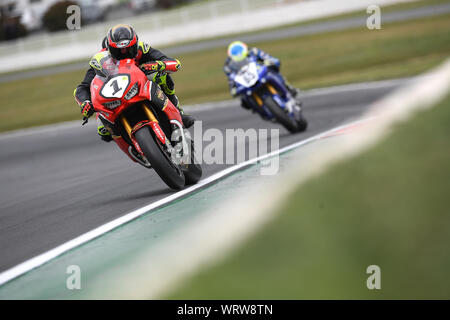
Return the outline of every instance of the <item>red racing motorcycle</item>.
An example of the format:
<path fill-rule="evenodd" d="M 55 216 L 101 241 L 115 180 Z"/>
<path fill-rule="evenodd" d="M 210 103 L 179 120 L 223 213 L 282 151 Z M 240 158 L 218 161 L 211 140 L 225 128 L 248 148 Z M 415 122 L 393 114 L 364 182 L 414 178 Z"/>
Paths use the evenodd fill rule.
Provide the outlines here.
<path fill-rule="evenodd" d="M 94 58 L 90 63 L 96 71 L 96 75 L 91 84 L 91 92 L 92 102 L 98 117 L 102 118 L 103 122 L 117 144 L 133 161 L 138 162 L 132 155 L 131 150 L 142 160 L 147 168 L 153 168 L 160 177 L 169 187 L 177 190 L 182 189 L 185 185 L 194 184 L 200 180 L 202 173 L 201 166 L 196 162 L 194 154 L 194 145 L 187 130 L 183 128 L 180 122 L 169 119 L 166 112 L 157 107 L 156 102 L 152 100 L 152 87 L 157 86 L 158 97 L 167 102 L 167 98 L 157 84 L 152 81 L 136 64 L 133 59 L 115 60 L 105 53 Z M 178 124 L 179 130 L 173 130 L 174 123 Z M 173 145 L 174 139 L 179 142 Z M 176 108 L 169 102 L 172 109 Z M 178 111 L 174 110 L 179 116 Z"/>

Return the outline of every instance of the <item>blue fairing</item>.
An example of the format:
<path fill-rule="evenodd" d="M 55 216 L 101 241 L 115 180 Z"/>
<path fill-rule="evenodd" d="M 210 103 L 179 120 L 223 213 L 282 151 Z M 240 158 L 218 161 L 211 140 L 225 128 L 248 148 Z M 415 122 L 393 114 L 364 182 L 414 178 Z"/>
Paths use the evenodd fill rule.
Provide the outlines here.
<path fill-rule="evenodd" d="M 265 105 L 261 107 L 257 104 L 252 95 L 256 92 L 263 102 L 269 94 L 282 109 L 286 109 L 286 104 L 292 99 L 288 91 L 280 74 L 274 72 L 264 65 L 258 64 L 257 73 L 258 78 L 255 84 L 250 87 L 246 87 L 240 83 L 235 81 L 236 76 L 241 68 L 253 62 L 257 62 L 255 58 L 249 57 L 235 66 L 235 72 L 230 74 L 230 78 L 235 84 L 237 94 L 241 96 L 241 98 L 245 100 L 248 105 L 252 106 L 254 110 L 260 113 L 265 119 L 272 119 L 274 117 Z M 271 84 L 276 89 L 277 93 L 273 94 L 268 90 L 261 90 L 263 86 L 265 87 L 267 83 Z M 291 111 L 291 116 L 294 116 Z"/>

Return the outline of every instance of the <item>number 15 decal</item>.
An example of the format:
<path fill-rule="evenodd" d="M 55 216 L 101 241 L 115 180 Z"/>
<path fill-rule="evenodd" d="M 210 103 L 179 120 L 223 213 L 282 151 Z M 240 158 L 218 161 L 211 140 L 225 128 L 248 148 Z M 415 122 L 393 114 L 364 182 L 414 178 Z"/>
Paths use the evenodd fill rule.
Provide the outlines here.
<path fill-rule="evenodd" d="M 100 92 L 103 97 L 108 98 L 122 98 L 123 95 L 130 82 L 129 76 L 127 75 L 118 75 L 110 79 L 105 83 L 104 84 Z"/>

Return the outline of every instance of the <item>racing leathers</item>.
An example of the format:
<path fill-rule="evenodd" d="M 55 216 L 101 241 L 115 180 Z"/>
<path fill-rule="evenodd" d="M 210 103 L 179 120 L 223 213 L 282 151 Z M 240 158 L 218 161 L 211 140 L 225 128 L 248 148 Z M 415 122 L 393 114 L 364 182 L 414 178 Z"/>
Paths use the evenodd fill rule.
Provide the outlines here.
<path fill-rule="evenodd" d="M 178 103 L 178 99 L 175 95 L 173 81 L 167 73 L 162 73 L 162 71 L 176 72 L 180 67 L 180 63 L 177 59 L 172 59 L 166 56 L 158 50 L 152 48 L 141 42 L 139 44 L 139 50 L 135 60 L 146 75 L 151 71 L 155 71 L 153 77 L 153 81 L 159 84 L 151 87 L 151 100 L 154 106 L 163 111 L 167 116 L 171 124 L 173 131 L 181 129 L 181 126 L 187 127 L 180 111 L 177 107 Z M 91 97 L 90 86 L 97 73 L 102 71 L 103 62 L 109 59 L 113 59 L 108 51 L 104 48 L 92 57 L 89 63 L 91 67 L 87 71 L 83 80 L 79 86 L 75 89 L 74 94 L 76 101 L 80 106 L 83 114 L 87 119 L 94 112 L 91 101 Z M 151 166 L 144 157 L 117 132 L 116 126 L 101 115 L 97 114 L 97 119 L 98 125 L 97 132 L 103 140 L 108 142 L 114 140 L 121 149 L 133 160 L 147 167 Z"/>
<path fill-rule="evenodd" d="M 257 61 L 265 65 L 274 72 L 279 73 L 280 71 L 280 60 L 268 54 L 262 50 L 255 47 L 250 49 L 248 53 L 248 57 L 256 57 Z M 230 57 L 227 58 L 224 64 L 223 70 L 227 77 L 230 91 L 230 93 L 234 98 L 236 95 L 236 91 L 235 82 L 230 79 L 230 74 L 237 72 L 236 65 Z M 299 94 L 300 90 L 294 87 L 280 74 L 280 75 L 283 80 L 286 87 L 293 97 L 298 99 Z M 244 99 L 241 99 L 241 106 L 247 109 L 251 109 L 251 106 L 247 105 Z"/>

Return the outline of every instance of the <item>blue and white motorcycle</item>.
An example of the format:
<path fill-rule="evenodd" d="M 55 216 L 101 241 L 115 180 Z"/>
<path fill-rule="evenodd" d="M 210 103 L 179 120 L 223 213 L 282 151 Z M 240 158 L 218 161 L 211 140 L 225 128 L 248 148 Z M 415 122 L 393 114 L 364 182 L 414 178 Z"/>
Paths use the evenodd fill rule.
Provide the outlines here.
<path fill-rule="evenodd" d="M 241 61 L 233 63 L 232 69 L 235 71 L 230 74 L 230 80 L 234 82 L 237 94 L 243 99 L 245 103 L 261 115 L 263 119 L 275 121 L 283 125 L 289 132 L 301 132 L 307 129 L 307 120 L 304 118 L 300 104 L 288 91 L 280 74 L 272 71 L 266 66 L 257 62 L 256 58 L 252 57 L 247 57 Z"/>

